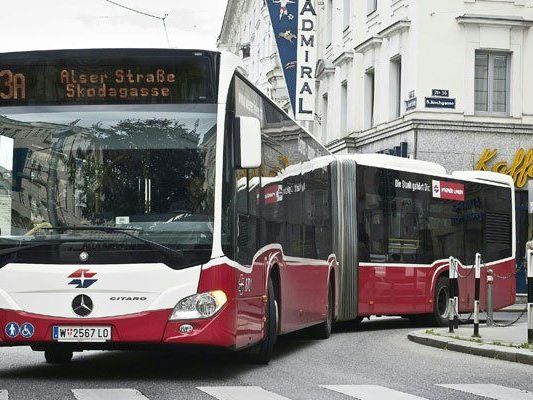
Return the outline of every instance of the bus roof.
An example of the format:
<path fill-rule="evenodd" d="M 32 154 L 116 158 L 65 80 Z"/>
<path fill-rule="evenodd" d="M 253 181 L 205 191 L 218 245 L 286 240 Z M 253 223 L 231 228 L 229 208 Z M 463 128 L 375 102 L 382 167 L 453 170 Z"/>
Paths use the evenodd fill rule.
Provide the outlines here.
<path fill-rule="evenodd" d="M 460 179 L 474 180 L 500 184 L 511 187 L 515 185 L 512 177 L 504 174 L 486 171 L 456 171 L 452 173 L 453 177 Z"/>
<path fill-rule="evenodd" d="M 352 160 L 361 165 L 384 168 L 422 174 L 433 175 L 458 179 L 505 186 L 513 188 L 514 184 L 512 177 L 503 174 L 485 171 L 456 171 L 449 175 L 445 168 L 439 164 L 431 162 L 411 159 L 382 154 L 351 154 L 349 155 L 336 155 L 338 159 Z"/>
<path fill-rule="evenodd" d="M 417 173 L 421 173 L 439 175 L 446 175 L 447 173 L 444 167 L 436 163 L 426 161 L 409 159 L 400 157 L 382 154 L 352 154 L 348 155 L 336 156 L 340 159 L 349 159 L 354 160 L 357 164 L 376 167 L 380 167 Z"/>
<path fill-rule="evenodd" d="M 35 56 L 49 54 L 59 56 L 63 56 L 87 54 L 96 55 L 100 54 L 141 55 L 158 55 L 156 54 L 166 55 L 174 53 L 189 54 L 201 53 L 206 54 L 220 54 L 220 52 L 211 50 L 193 49 L 156 48 L 74 48 L 70 49 L 57 49 L 35 50 L 24 50 L 12 52 L 13 51 L 2 51 L 0 48 L 0 55 L 17 55 L 22 57 L 27 56 Z"/>

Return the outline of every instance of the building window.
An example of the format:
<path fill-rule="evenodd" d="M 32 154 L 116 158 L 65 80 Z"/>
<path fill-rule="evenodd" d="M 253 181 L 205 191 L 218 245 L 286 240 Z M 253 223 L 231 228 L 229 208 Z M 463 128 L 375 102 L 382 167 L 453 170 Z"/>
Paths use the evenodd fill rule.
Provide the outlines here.
<path fill-rule="evenodd" d="M 326 9 L 327 15 L 327 24 L 326 35 L 327 33 L 326 42 L 328 46 L 332 43 L 333 31 L 333 0 L 327 0 L 327 11 Z"/>
<path fill-rule="evenodd" d="M 366 0 L 368 1 L 367 14 L 368 15 L 369 15 L 377 11 L 377 1 L 379 0 Z"/>
<path fill-rule="evenodd" d="M 244 45 L 241 48 L 242 54 L 242 58 L 245 59 L 250 57 L 251 51 L 250 45 L 249 43 Z"/>
<path fill-rule="evenodd" d="M 365 128 L 368 129 L 374 126 L 375 96 L 375 72 L 373 68 L 366 71 L 365 76 Z"/>
<path fill-rule="evenodd" d="M 509 96 L 510 92 L 509 81 L 509 73 L 510 55 L 498 53 L 480 52 L 476 52 L 475 61 L 475 111 L 479 113 L 500 114 L 507 114 L 509 111 Z"/>
<path fill-rule="evenodd" d="M 323 144 L 327 144 L 328 135 L 327 134 L 328 120 L 327 115 L 328 117 L 328 95 L 324 93 L 322 100 L 322 116 L 321 120 L 322 134 L 322 140 Z"/>
<path fill-rule="evenodd" d="M 347 121 L 348 117 L 347 113 L 348 109 L 347 105 L 348 99 L 348 85 L 346 81 L 344 81 L 341 86 L 341 112 L 340 131 L 342 135 L 348 134 L 347 133 Z"/>
<path fill-rule="evenodd" d="M 351 1 L 353 0 L 343 0 L 343 27 L 345 30 L 350 27 L 351 19 Z"/>
<path fill-rule="evenodd" d="M 390 70 L 391 76 L 390 84 L 391 102 L 391 115 L 393 119 L 401 116 L 402 108 L 402 78 L 401 80 L 402 73 L 402 66 L 401 57 L 396 57 L 391 60 Z"/>

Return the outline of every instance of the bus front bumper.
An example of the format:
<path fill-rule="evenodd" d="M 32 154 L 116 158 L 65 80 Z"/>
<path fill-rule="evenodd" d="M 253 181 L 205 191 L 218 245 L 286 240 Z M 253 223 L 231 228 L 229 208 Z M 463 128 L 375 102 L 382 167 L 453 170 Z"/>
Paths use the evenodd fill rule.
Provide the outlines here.
<path fill-rule="evenodd" d="M 168 321 L 173 310 L 164 310 L 150 311 L 128 315 L 95 319 L 87 318 L 59 318 L 10 310 L 0 310 L 0 347 L 22 346 L 43 347 L 54 344 L 64 344 L 54 340 L 53 335 L 54 326 L 69 327 L 111 327 L 111 340 L 106 342 L 69 342 L 68 344 L 81 350 L 86 349 L 98 349 L 125 348 L 138 345 L 200 345 L 230 348 L 235 347 L 235 302 L 228 302 L 220 312 L 210 319 L 182 321 Z M 14 337 L 9 329 L 12 323 L 19 327 L 29 324 L 34 328 L 31 336 L 23 336 L 19 331 Z"/>

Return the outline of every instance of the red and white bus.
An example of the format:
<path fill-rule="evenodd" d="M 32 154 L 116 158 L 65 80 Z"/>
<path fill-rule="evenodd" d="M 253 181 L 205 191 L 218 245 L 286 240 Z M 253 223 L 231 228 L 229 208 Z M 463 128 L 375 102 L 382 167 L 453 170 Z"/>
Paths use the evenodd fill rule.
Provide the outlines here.
<path fill-rule="evenodd" d="M 267 235 L 267 224 L 257 216 L 262 200 L 241 194 L 255 178 L 275 176 L 291 164 L 301 164 L 329 152 L 238 74 L 238 58 L 204 51 L 108 49 L 0 53 L 0 346 L 28 345 L 45 353 L 48 362 L 68 362 L 74 350 L 128 348 L 137 345 L 204 345 L 246 350 L 260 361 L 268 361 L 277 335 L 313 326 L 316 337 L 329 337 L 333 315 L 333 265 L 328 254 L 302 258 L 298 240 L 285 249 L 276 237 Z M 301 228 L 298 222 L 287 229 L 288 238 Z M 262 164 L 261 131 L 265 145 Z M 290 190 L 303 190 L 297 183 Z M 302 205 L 290 204 L 300 212 Z"/>
<path fill-rule="evenodd" d="M 235 57 L 206 51 L 114 49 L 45 51 L 0 54 L 0 342 L 0 346 L 29 346 L 44 353 L 49 363 L 69 362 L 73 351 L 92 349 L 122 349 L 150 345 L 201 345 L 248 351 L 258 361 L 267 362 L 278 335 L 306 328 L 317 338 L 328 338 L 333 321 L 359 320 L 370 315 L 432 315 L 436 323 L 442 324 L 448 298 L 447 261 L 450 255 L 459 259 L 465 272 L 477 251 L 497 274 L 510 273 L 514 267 L 514 190 L 512 181 L 503 175 L 475 172 L 448 174 L 436 164 L 379 155 L 334 156 L 241 75 Z M 514 302 L 514 280 L 496 282 L 496 308 Z M 460 310 L 468 310 L 472 302 L 473 280 L 460 283 Z"/>
<path fill-rule="evenodd" d="M 449 291 L 448 273 L 450 256 L 458 260 L 459 280 L 459 312 L 471 312 L 473 308 L 475 275 L 472 271 L 476 253 L 480 253 L 482 258 L 481 282 L 487 282 L 486 274 L 490 268 L 497 276 L 513 276 L 516 267 L 515 210 L 514 182 L 510 176 L 488 172 L 459 171 L 447 176 L 445 168 L 433 163 L 377 154 L 337 157 L 337 162 L 353 175 L 339 186 L 342 199 L 332 210 L 342 213 L 337 221 L 338 225 L 346 224 L 347 228 L 341 228 L 338 234 L 351 235 L 348 241 L 355 244 L 338 253 L 350 255 L 338 261 L 343 269 L 351 272 L 350 281 L 357 282 L 340 304 L 349 304 L 351 308 L 343 318 L 351 318 L 356 311 L 358 320 L 371 315 L 400 315 L 418 319 L 423 317 L 437 326 L 446 326 Z M 494 283 L 494 308 L 499 309 L 515 303 L 515 279 L 496 279 Z M 480 293 L 481 307 L 486 310 L 486 285 L 482 284 Z"/>
<path fill-rule="evenodd" d="M 511 177 L 490 172 L 462 171 L 448 175 L 443 167 L 434 163 L 379 154 L 359 154 L 355 155 L 316 158 L 297 167 L 291 166 L 276 178 L 262 178 L 264 200 L 261 218 L 267 226 L 268 244 L 280 243 L 284 255 L 293 255 L 297 250 L 290 248 L 300 242 L 299 254 L 310 260 L 327 258 L 334 266 L 333 290 L 335 297 L 334 321 L 360 320 L 372 316 L 399 315 L 441 326 L 448 323 L 448 301 L 450 293 L 448 278 L 450 256 L 458 260 L 459 280 L 458 312 L 471 312 L 473 308 L 475 275 L 472 271 L 477 252 L 482 256 L 481 280 L 486 283 L 487 270 L 491 269 L 498 276 L 513 276 L 516 266 L 514 184 Z M 495 279 L 494 284 L 494 308 L 499 309 L 515 303 L 515 279 Z M 486 285 L 482 284 L 480 293 L 481 307 L 486 310 Z M 284 236 L 293 220 L 296 227 L 289 236 Z M 260 198 L 260 194 L 252 193 L 251 198 Z M 301 192 L 290 188 L 302 186 Z"/>

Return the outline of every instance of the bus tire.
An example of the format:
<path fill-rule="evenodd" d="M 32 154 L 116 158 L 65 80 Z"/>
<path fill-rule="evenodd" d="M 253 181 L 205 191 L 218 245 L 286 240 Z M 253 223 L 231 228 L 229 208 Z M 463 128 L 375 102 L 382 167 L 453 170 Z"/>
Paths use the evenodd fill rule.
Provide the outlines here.
<path fill-rule="evenodd" d="M 265 326 L 265 337 L 261 342 L 252 348 L 249 354 L 252 362 L 258 364 L 268 364 L 271 358 L 275 344 L 276 343 L 279 330 L 279 310 L 278 301 L 275 294 L 274 285 L 271 278 L 269 280 L 268 285 L 267 312 Z"/>
<path fill-rule="evenodd" d="M 331 279 L 328 285 L 328 305 L 327 309 L 326 320 L 312 328 L 312 336 L 317 339 L 327 339 L 331 336 L 332 326 L 334 314 L 334 294 L 332 286 Z"/>
<path fill-rule="evenodd" d="M 448 320 L 447 311 L 448 307 L 450 290 L 449 279 L 445 276 L 441 276 L 437 281 L 434 292 L 434 296 L 433 303 L 434 304 L 433 311 L 431 315 L 431 324 L 440 327 L 444 327 L 448 325 Z"/>
<path fill-rule="evenodd" d="M 361 329 L 362 322 L 364 318 L 362 317 L 358 317 L 353 320 L 350 321 L 351 325 L 353 330 L 357 330 Z"/>
<path fill-rule="evenodd" d="M 71 361 L 74 353 L 70 350 L 59 348 L 49 348 L 45 350 L 45 359 L 48 364 L 67 364 Z"/>

